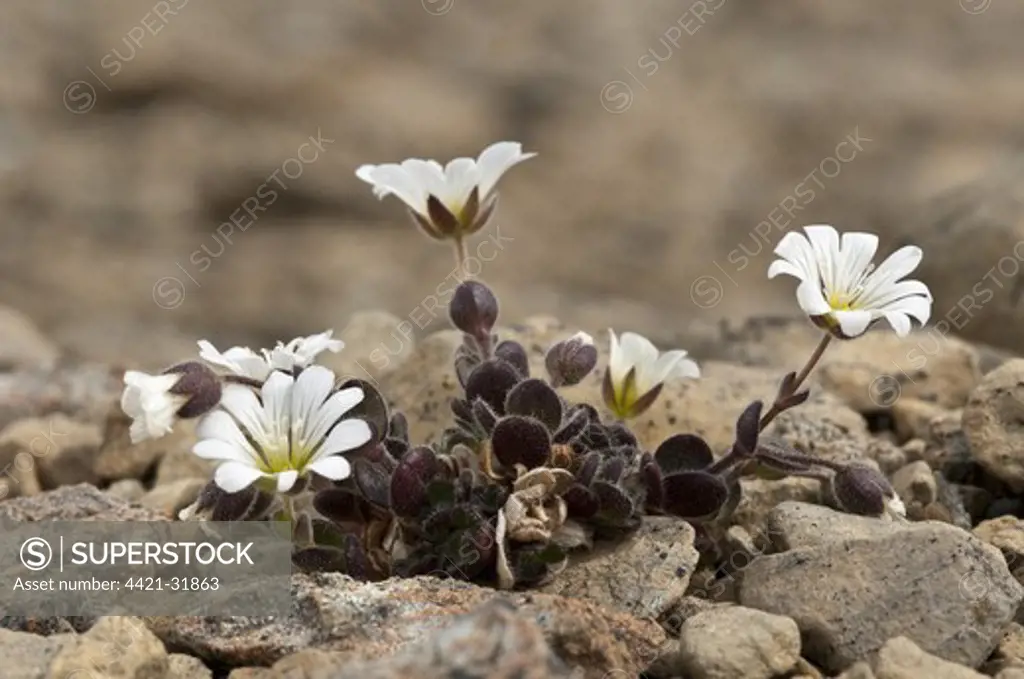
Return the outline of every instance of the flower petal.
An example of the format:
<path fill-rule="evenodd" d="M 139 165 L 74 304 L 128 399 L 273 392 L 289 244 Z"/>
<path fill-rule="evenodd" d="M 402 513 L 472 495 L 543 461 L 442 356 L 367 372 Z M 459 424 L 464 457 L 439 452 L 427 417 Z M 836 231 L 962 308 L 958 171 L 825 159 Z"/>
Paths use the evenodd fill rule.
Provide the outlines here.
<path fill-rule="evenodd" d="M 427 198 L 431 195 L 439 197 L 445 190 L 445 183 L 444 170 L 436 161 L 411 158 L 402 162 L 401 167 L 419 188 L 423 196 L 423 206 L 425 211 Z M 427 216 L 427 212 L 422 212 L 423 216 Z"/>
<path fill-rule="evenodd" d="M 344 452 L 355 449 L 369 441 L 372 435 L 369 425 L 361 419 L 348 419 L 340 422 L 333 428 L 326 438 L 323 444 L 317 451 L 313 459 L 315 461 L 327 456 Z"/>
<path fill-rule="evenodd" d="M 339 481 L 344 479 L 351 475 L 351 466 L 347 459 L 339 455 L 330 455 L 317 459 L 308 466 L 309 470 L 319 475 L 334 481 Z"/>
<path fill-rule="evenodd" d="M 202 417 L 196 429 L 196 435 L 200 439 L 199 443 L 206 441 L 221 441 L 238 451 L 238 456 L 222 456 L 214 459 L 236 459 L 253 464 L 258 462 L 259 456 L 248 440 L 241 431 L 236 421 L 226 412 L 222 410 L 215 410 Z M 200 453 L 195 453 L 201 457 L 206 457 Z"/>
<path fill-rule="evenodd" d="M 832 308 L 825 299 L 822 293 L 819 281 L 816 279 L 809 279 L 800 283 L 797 288 L 797 300 L 799 305 L 804 312 L 810 316 L 818 316 L 825 315 L 831 312 Z"/>
<path fill-rule="evenodd" d="M 293 487 L 298 478 L 298 472 L 294 470 L 286 470 L 276 474 L 277 491 L 281 493 L 286 493 Z"/>
<path fill-rule="evenodd" d="M 267 436 L 262 446 L 264 452 L 272 469 L 278 469 L 287 464 L 282 460 L 290 455 L 289 433 L 291 428 L 291 396 L 295 380 L 292 375 L 275 370 L 264 384 L 261 390 Z"/>
<path fill-rule="evenodd" d="M 769 269 L 771 278 L 780 273 L 786 273 L 794 276 L 801 280 L 813 280 L 817 284 L 819 280 L 819 269 L 815 259 L 814 252 L 806 236 L 802 233 L 794 231 L 784 235 L 777 245 L 774 251 L 784 261 L 789 263 L 792 267 L 777 267 L 775 262 Z M 801 272 L 798 276 L 797 271 Z"/>
<path fill-rule="evenodd" d="M 780 259 L 773 262 L 769 267 L 767 277 L 772 279 L 779 275 L 789 275 L 801 280 L 808 278 L 808 272 L 803 269 L 799 266 L 789 261 Z"/>
<path fill-rule="evenodd" d="M 473 188 L 477 186 L 479 179 L 479 174 L 475 161 L 469 158 L 458 158 L 449 162 L 445 170 L 445 183 L 443 194 L 436 197 L 457 217 L 465 206 L 467 200 Z"/>
<path fill-rule="evenodd" d="M 306 427 L 306 440 L 311 443 L 320 441 L 325 437 L 329 429 L 350 410 L 363 401 L 365 395 L 362 389 L 358 387 L 350 387 L 336 391 L 319 409 L 314 419 Z"/>
<path fill-rule="evenodd" d="M 231 415 L 250 436 L 258 442 L 267 440 L 266 414 L 262 406 L 251 388 L 236 384 L 226 384 L 223 388 L 220 406 Z"/>
<path fill-rule="evenodd" d="M 815 256 L 823 287 L 827 293 L 844 292 L 838 285 L 839 277 L 839 250 L 840 238 L 835 228 L 829 225 L 811 225 L 804 228 Z"/>
<path fill-rule="evenodd" d="M 380 199 L 392 194 L 399 198 L 402 202 L 421 215 L 426 215 L 426 203 L 427 195 L 423 186 L 404 167 L 397 164 L 390 163 L 381 165 L 364 165 L 356 170 L 357 177 L 373 185 L 374 194 Z"/>
<path fill-rule="evenodd" d="M 321 409 L 334 387 L 336 377 L 334 373 L 326 367 L 315 365 L 303 370 L 298 377 L 291 392 L 290 416 L 293 445 L 303 448 L 309 443 L 314 441 L 310 435 L 319 415 Z"/>
<path fill-rule="evenodd" d="M 891 311 L 883 313 L 885 318 L 894 331 L 897 336 L 902 338 L 907 336 L 910 332 L 912 328 L 911 322 L 906 313 L 899 311 Z"/>
<path fill-rule="evenodd" d="M 918 246 L 907 245 L 894 252 L 882 262 L 872 274 L 866 283 L 866 287 L 885 287 L 897 281 L 915 270 L 923 258 L 923 251 Z"/>
<path fill-rule="evenodd" d="M 874 234 L 859 232 L 851 232 L 842 234 L 836 278 L 837 291 L 849 293 L 854 292 L 854 287 L 861 282 L 864 274 L 868 269 L 877 250 L 879 241 L 878 236 Z"/>
<path fill-rule="evenodd" d="M 898 312 L 906 314 L 916 319 L 922 325 L 926 324 L 930 318 L 932 303 L 930 299 L 920 296 L 911 296 L 894 301 L 877 308 L 881 312 Z"/>
<path fill-rule="evenodd" d="M 217 467 L 214 474 L 214 481 L 221 489 L 228 493 L 234 493 L 243 490 L 260 478 L 267 475 L 249 465 L 236 462 L 226 462 Z"/>
<path fill-rule="evenodd" d="M 192 448 L 192 453 L 203 459 L 236 462 L 257 468 L 257 466 L 251 456 L 241 449 L 221 439 L 210 438 L 199 441 Z"/>
<path fill-rule="evenodd" d="M 856 337 L 864 333 L 870 324 L 877 317 L 869 311 L 859 310 L 841 311 L 835 311 L 834 315 L 844 336 L 848 338 Z"/>
<path fill-rule="evenodd" d="M 498 142 L 488 147 L 482 151 L 477 160 L 477 167 L 479 175 L 479 187 L 481 203 L 485 202 L 494 189 L 501 176 L 515 165 L 537 155 L 536 153 L 523 153 L 521 144 L 516 142 Z"/>
<path fill-rule="evenodd" d="M 225 352 L 221 353 L 209 342 L 205 340 L 199 340 L 200 358 L 212 364 L 225 369 L 235 374 L 253 378 L 260 381 L 264 380 L 270 371 L 270 367 L 265 359 L 247 347 L 233 347 Z"/>

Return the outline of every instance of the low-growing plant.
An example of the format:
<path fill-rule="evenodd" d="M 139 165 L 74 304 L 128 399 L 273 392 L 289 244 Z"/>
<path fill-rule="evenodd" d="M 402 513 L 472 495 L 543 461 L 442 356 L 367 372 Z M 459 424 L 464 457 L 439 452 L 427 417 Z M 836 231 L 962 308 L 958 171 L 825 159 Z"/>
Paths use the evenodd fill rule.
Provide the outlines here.
<path fill-rule="evenodd" d="M 783 237 L 768 275 L 788 274 L 799 278 L 798 301 L 813 322 L 827 332 L 802 369 L 785 375 L 770 405 L 754 400 L 737 416 L 734 440 L 726 450 L 716 451 L 699 435 L 680 431 L 648 451 L 628 424 L 651 407 L 669 380 L 699 379 L 700 369 L 681 349 L 663 353 L 637 333 L 609 334 L 610 353 L 602 374 L 594 376 L 599 354 L 591 336 L 581 332 L 553 344 L 541 357 L 496 331 L 500 305 L 492 290 L 478 280 L 464 280 L 454 292 L 447 311 L 462 340 L 451 361 L 462 392 L 450 402 L 453 424 L 430 446 L 411 439 L 407 419 L 367 380 L 342 380 L 314 359 L 324 351 L 340 351 L 344 345 L 330 331 L 257 352 L 238 346 L 223 353 L 201 340 L 200 360 L 177 365 L 160 375 L 126 372 L 122 409 L 133 418 L 131 437 L 134 442 L 167 434 L 179 419 L 199 417 L 195 455 L 218 463 L 213 478 L 181 516 L 183 520 L 245 521 L 282 520 L 292 523 L 296 566 L 307 571 L 337 571 L 365 581 L 432 573 L 509 588 L 535 586 L 556 577 L 575 552 L 630 536 L 648 515 L 672 516 L 696 525 L 705 536 L 726 526 L 742 499 L 743 478 L 801 476 L 821 480 L 826 498 L 843 511 L 869 516 L 902 515 L 902 508 L 886 478 L 872 467 L 819 460 L 763 433 L 779 414 L 804 404 L 810 393 L 803 385 L 833 338 L 850 340 L 884 317 L 901 336 L 910 331 L 910 317 L 926 323 L 932 298 L 922 283 L 898 280 L 918 265 L 920 250 L 903 248 L 873 270 L 870 266 L 878 238 L 860 233 L 837 234 L 831 227 L 815 226 Z M 499 174 L 527 157 L 516 145 L 506 146 L 446 170 L 435 164 L 365 166 L 359 171 L 381 197 L 393 192 L 409 205 L 419 225 L 434 238 L 453 240 L 461 263 L 465 238 L 493 214 Z M 600 402 L 574 403 L 563 392 L 591 377 Z"/>

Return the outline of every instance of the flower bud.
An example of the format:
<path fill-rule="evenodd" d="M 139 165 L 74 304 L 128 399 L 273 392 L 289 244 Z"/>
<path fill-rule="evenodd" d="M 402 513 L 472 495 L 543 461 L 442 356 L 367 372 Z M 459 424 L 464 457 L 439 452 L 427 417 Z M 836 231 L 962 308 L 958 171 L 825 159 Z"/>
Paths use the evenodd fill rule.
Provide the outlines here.
<path fill-rule="evenodd" d="M 461 331 L 476 338 L 489 338 L 498 315 L 498 301 L 489 288 L 480 282 L 471 280 L 464 282 L 457 287 L 449 305 L 449 314 L 454 326 Z"/>
<path fill-rule="evenodd" d="M 166 370 L 164 374 L 180 374 L 179 380 L 168 390 L 170 394 L 189 398 L 177 411 L 177 416 L 184 419 L 195 418 L 208 412 L 218 405 L 221 399 L 222 391 L 221 381 L 217 374 L 204 364 L 196 361 L 191 361 L 176 365 Z"/>
<path fill-rule="evenodd" d="M 878 471 L 871 467 L 860 464 L 850 464 L 835 473 L 831 480 L 831 492 L 840 508 L 848 513 L 865 516 L 881 517 L 889 510 L 899 513 L 902 505 L 888 480 Z"/>
<path fill-rule="evenodd" d="M 594 368 L 597 362 L 598 354 L 591 336 L 583 332 L 579 332 L 571 337 L 555 344 L 548 351 L 545 358 L 545 365 L 550 377 L 553 386 L 574 386 L 587 376 Z"/>

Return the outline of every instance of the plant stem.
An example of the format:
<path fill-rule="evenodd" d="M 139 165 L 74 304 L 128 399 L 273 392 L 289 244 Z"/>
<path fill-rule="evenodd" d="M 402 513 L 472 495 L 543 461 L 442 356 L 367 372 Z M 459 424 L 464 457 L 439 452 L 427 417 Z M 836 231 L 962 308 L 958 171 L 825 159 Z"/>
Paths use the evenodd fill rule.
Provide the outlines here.
<path fill-rule="evenodd" d="M 727 454 L 720 458 L 707 468 L 707 473 L 716 474 L 726 470 L 740 462 L 748 458 L 748 456 L 741 452 L 740 448 L 736 446 L 732 446 Z"/>
<path fill-rule="evenodd" d="M 825 333 L 813 352 L 790 386 L 788 393 L 780 394 L 767 412 L 761 418 L 759 425 L 761 432 L 782 412 L 787 408 L 780 402 L 796 393 L 819 361 L 832 340 L 831 333 Z"/>
<path fill-rule="evenodd" d="M 235 383 L 257 388 L 257 389 L 263 387 L 263 382 L 246 376 L 238 375 L 225 375 L 221 378 L 226 382 Z"/>
<path fill-rule="evenodd" d="M 457 266 L 459 273 L 468 277 L 465 265 L 467 258 L 467 252 L 465 240 L 460 234 L 454 237 L 455 249 L 455 254 Z"/>

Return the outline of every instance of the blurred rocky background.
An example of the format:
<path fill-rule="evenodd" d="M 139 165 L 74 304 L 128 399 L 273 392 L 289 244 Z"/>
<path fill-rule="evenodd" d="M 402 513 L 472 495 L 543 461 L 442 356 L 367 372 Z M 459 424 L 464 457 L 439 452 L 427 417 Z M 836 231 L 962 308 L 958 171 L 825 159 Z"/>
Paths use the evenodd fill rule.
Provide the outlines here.
<path fill-rule="evenodd" d="M 0 4 L 0 229 L 0 303 L 26 314 L 66 351 L 90 358 L 158 365 L 193 353 L 195 338 L 262 345 L 331 327 L 342 334 L 353 311 L 382 308 L 400 319 L 416 314 L 417 333 L 445 326 L 424 316 L 425 300 L 451 293 L 452 254 L 418 235 L 395 200 L 378 202 L 352 172 L 360 163 L 475 155 L 493 140 L 514 139 L 540 154 L 505 177 L 497 222 L 502 248 L 479 250 L 481 275 L 501 294 L 506 320 L 544 312 L 593 331 L 611 324 L 679 342 L 699 328 L 752 313 L 793 312 L 792 281 L 763 281 L 771 249 L 785 230 L 816 221 L 882 233 L 886 251 L 910 241 L 927 248 L 923 278 L 936 289 L 935 321 L 971 339 L 1015 348 L 1024 337 L 1016 286 L 1024 245 L 1020 155 L 1024 5 L 1006 0 L 915 0 L 902 3 L 679 1 L 558 0 L 513 3 L 502 0 L 303 0 L 297 4 L 259 0 L 6 0 Z"/>

